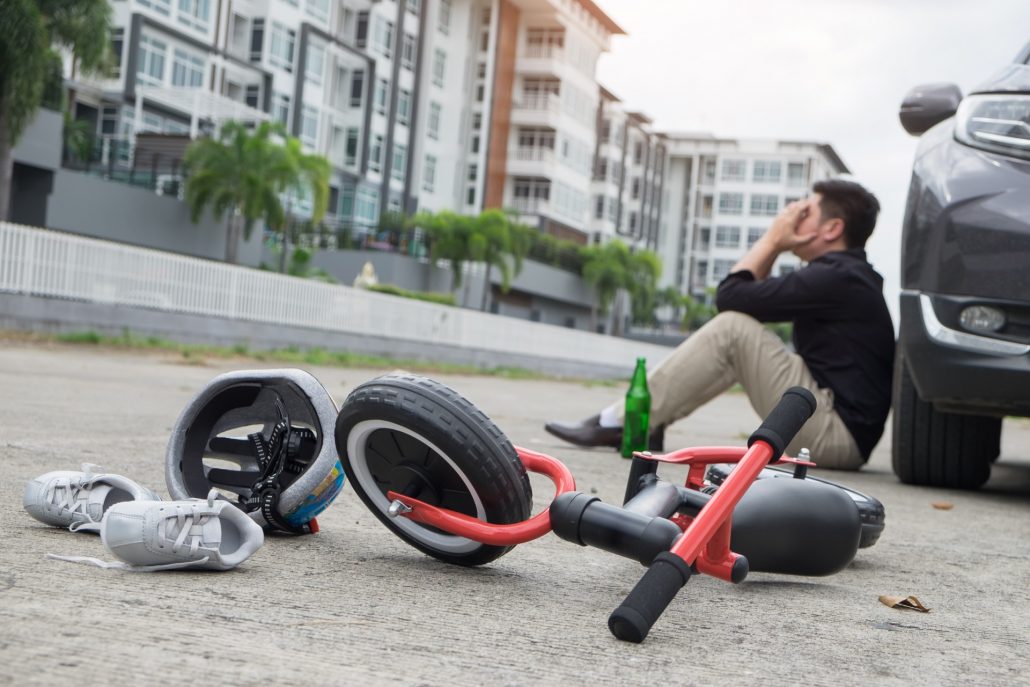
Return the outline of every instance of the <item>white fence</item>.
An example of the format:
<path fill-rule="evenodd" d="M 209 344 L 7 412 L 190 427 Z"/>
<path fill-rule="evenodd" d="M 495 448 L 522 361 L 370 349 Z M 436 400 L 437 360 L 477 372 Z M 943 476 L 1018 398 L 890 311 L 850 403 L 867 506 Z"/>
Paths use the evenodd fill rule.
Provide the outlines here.
<path fill-rule="evenodd" d="M 403 298 L 126 245 L 0 222 L 0 291 L 101 303 L 143 307 L 173 312 L 285 325 L 419 342 L 428 347 L 444 345 L 561 360 L 632 368 L 634 356 L 646 356 L 651 366 L 663 358 L 670 348 L 528 321 Z"/>

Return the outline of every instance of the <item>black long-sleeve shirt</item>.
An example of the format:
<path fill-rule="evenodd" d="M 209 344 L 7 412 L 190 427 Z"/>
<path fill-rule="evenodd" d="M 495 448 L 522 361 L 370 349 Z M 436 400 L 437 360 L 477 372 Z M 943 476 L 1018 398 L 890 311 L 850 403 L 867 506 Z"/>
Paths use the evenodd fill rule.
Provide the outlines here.
<path fill-rule="evenodd" d="M 881 436 L 890 405 L 895 338 L 889 312 L 882 293 L 883 279 L 868 262 L 862 248 L 825 254 L 798 271 L 783 276 L 757 281 L 752 273 L 746 270 L 732 273 L 720 283 L 716 296 L 717 309 L 743 312 L 762 322 L 792 321 L 794 347 L 806 364 L 819 386 L 833 390 L 836 411 L 851 433 L 863 457 L 867 459 Z"/>

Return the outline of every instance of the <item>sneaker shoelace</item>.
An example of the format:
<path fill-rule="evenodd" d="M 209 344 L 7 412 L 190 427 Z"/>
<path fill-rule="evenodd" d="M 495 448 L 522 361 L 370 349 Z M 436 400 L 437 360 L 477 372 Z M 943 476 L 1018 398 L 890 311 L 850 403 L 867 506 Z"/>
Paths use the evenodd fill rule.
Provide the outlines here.
<path fill-rule="evenodd" d="M 188 514 L 183 512 L 181 506 L 176 505 L 176 513 L 162 518 L 158 525 L 158 537 L 172 542 L 172 552 L 181 553 L 183 548 L 188 547 L 190 555 L 195 555 L 202 542 L 201 528 L 216 515 L 209 513 L 200 513 L 195 510 Z M 166 570 L 180 569 L 203 564 L 210 560 L 210 555 L 205 555 L 198 559 L 172 563 L 141 566 L 118 561 L 112 562 L 89 557 L 73 556 L 63 556 L 47 553 L 46 558 L 68 562 L 86 564 L 105 569 L 118 569 L 136 572 L 152 572 Z M 207 496 L 207 506 L 212 508 L 219 492 L 212 489 Z"/>
<path fill-rule="evenodd" d="M 99 531 L 100 523 L 93 519 L 87 509 L 89 502 L 89 493 L 97 481 L 103 476 L 103 469 L 98 465 L 86 463 L 82 466 L 85 478 L 77 481 L 60 479 L 55 481 L 50 484 L 44 496 L 45 502 L 59 511 L 67 510 L 73 516 L 80 516 L 86 519 L 73 522 L 69 527 L 70 531 Z"/>

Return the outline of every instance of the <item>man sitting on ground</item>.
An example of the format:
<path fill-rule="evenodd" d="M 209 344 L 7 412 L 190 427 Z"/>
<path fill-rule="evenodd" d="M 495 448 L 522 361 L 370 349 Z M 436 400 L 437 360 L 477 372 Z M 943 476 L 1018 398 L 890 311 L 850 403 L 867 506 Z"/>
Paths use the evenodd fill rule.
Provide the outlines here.
<path fill-rule="evenodd" d="M 856 471 L 865 463 L 882 434 L 890 403 L 894 345 L 894 330 L 882 292 L 883 279 L 867 261 L 864 246 L 875 225 L 880 203 L 863 186 L 837 178 L 816 183 L 809 198 L 790 203 L 717 288 L 716 303 L 720 313 L 688 338 L 647 377 L 652 399 L 650 425 L 653 434 L 739 383 L 746 392 L 755 411 L 765 418 L 788 387 L 800 385 L 814 393 L 819 407 L 788 448 L 791 455 L 806 446 L 819 467 Z M 547 432 L 579 446 L 620 446 L 623 404 L 621 400 L 579 424 L 547 423 Z M 769 277 L 776 258 L 788 250 L 809 264 L 800 270 L 777 277 Z M 795 354 L 760 323 L 791 321 Z"/>

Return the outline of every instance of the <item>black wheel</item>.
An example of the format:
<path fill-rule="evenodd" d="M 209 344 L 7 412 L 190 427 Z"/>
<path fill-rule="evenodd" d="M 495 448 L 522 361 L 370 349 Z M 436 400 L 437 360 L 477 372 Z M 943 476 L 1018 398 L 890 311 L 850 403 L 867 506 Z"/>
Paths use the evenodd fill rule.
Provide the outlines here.
<path fill-rule="evenodd" d="M 948 488 L 977 489 L 989 478 L 991 463 L 1000 453 L 1001 418 L 940 412 L 932 404 L 920 398 L 900 349 L 895 362 L 893 397 L 893 428 L 892 463 L 894 472 L 903 483 Z"/>
<path fill-rule="evenodd" d="M 872 497 L 832 481 L 806 475 L 805 479 L 835 487 L 847 494 L 854 502 L 858 509 L 861 528 L 859 548 L 867 548 L 876 543 L 885 528 L 885 509 L 882 503 Z M 729 464 L 716 464 L 709 466 L 706 477 L 709 482 L 717 487 L 722 484 L 735 465 Z M 793 470 L 774 467 L 763 469 L 759 474 L 759 479 L 774 478 L 788 478 L 793 479 Z"/>
<path fill-rule="evenodd" d="M 512 548 L 486 545 L 400 517 L 390 518 L 386 492 L 394 491 L 495 524 L 510 524 L 526 520 L 531 514 L 532 493 L 529 478 L 511 443 L 490 419 L 459 394 L 439 382 L 411 375 L 389 374 L 359 385 L 344 402 L 335 427 L 336 445 L 349 482 L 366 506 L 394 533 L 420 551 L 449 563 L 470 566 L 492 562 Z"/>

